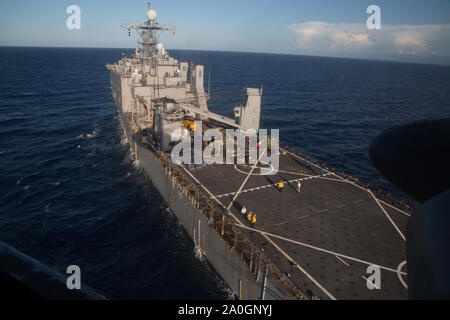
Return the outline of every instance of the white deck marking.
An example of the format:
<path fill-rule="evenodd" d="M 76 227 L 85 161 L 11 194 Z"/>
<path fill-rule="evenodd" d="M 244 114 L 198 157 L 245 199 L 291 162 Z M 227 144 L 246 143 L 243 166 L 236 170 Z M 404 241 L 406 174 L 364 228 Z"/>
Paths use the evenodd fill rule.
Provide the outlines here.
<path fill-rule="evenodd" d="M 407 216 L 410 217 L 411 215 L 404 211 L 403 211 L 400 209 L 382 200 L 378 199 L 379 201 L 388 206 L 394 209 Z"/>
<path fill-rule="evenodd" d="M 248 228 L 250 229 L 262 233 L 262 236 L 268 241 L 279 251 L 290 261 L 293 261 L 297 266 L 300 271 L 307 277 L 320 289 L 331 299 L 336 300 L 336 298 L 330 293 L 315 279 L 304 269 L 300 265 L 300 264 L 293 259 L 285 252 L 270 239 L 267 235 L 263 234 L 264 231 L 253 228 Z M 238 227 L 245 227 L 241 221 L 227 208 L 223 204 L 202 184 L 198 180 L 198 179 L 183 166 L 181 166 L 195 181 L 201 185 L 204 190 L 221 206 L 226 209 L 229 214 L 236 220 Z"/>
<path fill-rule="evenodd" d="M 376 265 L 380 267 L 382 269 L 396 273 L 397 271 L 396 269 L 379 265 L 380 264 L 370 262 L 342 254 L 318 247 L 304 243 L 280 236 L 275 234 L 263 231 L 248 227 L 244 225 L 242 225 L 238 227 L 241 227 L 250 230 L 255 231 L 267 236 L 273 237 L 278 239 L 283 240 L 319 251 L 334 255 L 343 258 L 357 262 L 367 265 Z M 400 273 L 406 275 L 406 273 L 402 272 Z"/>
<path fill-rule="evenodd" d="M 274 184 L 269 184 L 256 187 L 243 190 L 242 192 L 255 191 L 269 187 L 275 186 L 279 183 L 272 183 Z M 300 181 L 302 181 L 314 178 L 323 178 L 319 176 L 312 176 L 309 178 L 305 178 L 295 179 L 284 181 L 284 180 L 281 182 L 288 183 L 292 183 Z M 233 195 L 237 192 L 232 192 L 228 193 L 215 196 L 218 198 Z"/>
<path fill-rule="evenodd" d="M 307 247 L 313 249 L 347 259 L 353 261 L 368 265 L 375 265 L 373 263 L 359 259 L 335 252 L 283 237 L 250 227 L 245 226 L 229 209 L 237 197 L 248 180 L 260 159 L 258 160 L 249 173 L 238 191 L 233 193 L 222 195 L 216 197 L 185 168 L 181 166 L 207 193 L 235 219 L 238 227 L 239 227 L 258 232 L 289 260 L 295 263 L 300 271 L 306 276 L 331 299 L 336 300 L 336 298 L 293 259 L 269 238 L 269 236 Z M 325 175 L 334 175 L 339 179 L 334 179 L 319 175 L 315 176 L 308 176 L 301 179 L 291 180 L 296 181 L 306 180 L 314 178 L 320 178 L 329 180 L 349 183 L 371 194 L 390 221 L 396 226 L 387 214 L 379 202 L 381 202 L 393 208 L 406 215 L 410 216 L 409 214 L 375 197 L 371 191 L 362 187 L 351 181 L 345 179 L 334 173 L 324 169 L 326 173 Z M 235 195 L 227 208 L 216 198 L 227 195 L 231 195 Z M 388 271 L 395 272 L 399 275 L 408 275 L 404 272 L 395 270 L 395 269 L 379 265 L 380 268 Z M 286 152 L 297 158 L 304 159 L 286 150 Z M 303 175 L 298 173 L 285 172 L 285 173 Z M 259 187 L 257 189 L 265 187 L 272 186 L 273 184 L 265 186 Z M 317 165 L 313 164 L 315 167 L 323 169 Z M 248 189 L 246 190 L 251 191 L 256 188 Z"/>
<path fill-rule="evenodd" d="M 273 226 L 278 226 L 283 225 L 293 220 L 292 218 L 291 220 L 287 220 L 283 222 L 276 224 Z M 297 219 L 301 219 L 309 217 L 309 215 L 305 215 L 303 216 L 297 217 Z"/>
<path fill-rule="evenodd" d="M 334 179 L 331 180 L 338 181 L 339 181 L 351 184 L 358 188 L 367 192 L 371 191 L 370 190 L 362 187 L 351 181 L 345 179 L 335 174 L 336 176 L 340 178 L 340 180 Z M 374 197 L 381 203 L 388 206 L 409 217 L 411 216 L 410 214 L 388 203 L 380 199 L 379 199 L 373 195 L 372 196 Z"/>
<path fill-rule="evenodd" d="M 263 234 L 263 237 L 268 241 L 286 257 L 289 261 L 294 262 L 299 270 L 319 288 L 331 299 L 333 300 L 337 300 L 329 291 L 314 278 L 304 269 L 301 266 L 301 265 L 292 258 L 284 251 L 270 239 L 267 235 Z M 257 231 L 260 232 L 262 231 Z"/>
<path fill-rule="evenodd" d="M 303 158 L 297 155 L 292 153 L 285 149 L 281 148 L 280 149 L 295 157 L 305 161 L 306 159 Z M 314 166 L 320 169 L 323 169 L 326 173 L 335 174 L 315 164 L 311 164 Z"/>
<path fill-rule="evenodd" d="M 347 266 L 348 266 L 350 265 L 343 260 L 343 259 L 338 256 L 335 255 L 335 257 Z"/>
<path fill-rule="evenodd" d="M 331 173 L 327 173 L 323 175 L 323 176 L 319 174 L 317 175 L 306 174 L 297 172 L 293 172 L 289 171 L 278 170 L 277 172 L 279 172 L 289 174 L 303 176 L 312 178 L 313 177 L 323 177 L 329 175 L 333 174 Z"/>
<path fill-rule="evenodd" d="M 336 300 L 336 298 L 324 287 L 304 269 L 297 262 L 278 246 L 266 235 L 262 234 L 264 238 L 268 241 L 280 252 L 290 261 L 294 262 L 299 270 L 306 276 L 332 300 Z M 227 209 L 230 213 L 230 209 L 233 203 L 236 199 L 249 178 L 256 167 L 261 158 L 266 151 L 266 149 L 261 155 L 258 160 L 252 168 L 248 174 L 246 178 L 239 189 L 235 194 L 233 199 L 228 206 Z M 238 225 L 241 227 L 245 227 L 240 220 Z M 256 229 L 252 229 L 258 232 L 262 233 L 264 232 Z"/>
<path fill-rule="evenodd" d="M 409 214 L 377 198 L 370 189 L 367 189 L 360 186 L 353 182 L 343 178 L 338 175 L 333 173 L 333 175 L 334 175 L 339 178 L 342 182 L 346 182 L 355 186 L 367 192 L 371 195 L 385 215 L 404 241 L 406 241 L 406 238 L 392 219 L 381 204 L 382 203 L 389 206 L 390 207 L 395 209 L 402 213 L 408 215 L 406 216 L 410 216 Z M 303 160 L 306 160 L 286 150 L 285 151 L 293 156 L 294 156 Z M 329 178 L 323 178 L 326 179 L 331 179 Z M 325 170 L 325 171 L 330 172 L 330 171 Z M 317 165 L 314 166 L 318 167 Z"/>
<path fill-rule="evenodd" d="M 379 200 L 373 195 L 372 191 L 368 190 L 368 191 L 372 196 L 376 202 L 382 210 L 383 212 L 394 227 L 397 231 L 404 241 L 406 241 L 406 239 L 405 237 L 398 227 L 395 223 L 382 206 L 379 202 Z"/>
<path fill-rule="evenodd" d="M 246 172 L 237 168 L 237 167 L 236 163 L 234 166 L 235 170 L 239 172 L 240 173 L 244 174 L 248 174 L 248 172 Z M 269 174 L 267 173 L 263 174 L 263 172 L 262 174 L 260 170 L 260 173 L 256 173 L 252 175 L 259 176 L 263 176 Z M 275 170 L 273 166 L 271 164 L 267 164 L 270 166 L 271 170 L 269 173 L 273 172 Z M 258 167 L 261 169 L 264 167 Z"/>
<path fill-rule="evenodd" d="M 404 261 L 400 263 L 397 268 L 397 274 L 400 281 L 405 288 L 408 289 L 408 287 L 406 283 L 402 277 L 401 270 L 403 267 L 403 266 L 408 262 Z"/>
<path fill-rule="evenodd" d="M 206 186 L 201 183 L 191 172 L 184 167 L 185 166 L 180 165 L 180 166 L 185 172 L 189 174 L 189 176 L 201 186 L 210 196 L 210 197 L 218 203 L 224 208 L 226 208 L 225 207 L 206 187 Z"/>
<path fill-rule="evenodd" d="M 332 172 L 325 169 L 324 170 L 324 171 L 339 178 L 342 182 L 346 182 L 351 184 L 363 190 L 368 191 L 368 189 L 366 189 L 358 185 L 352 181 L 347 180 Z M 378 201 L 408 216 L 412 216 L 410 214 L 394 206 L 393 206 L 386 202 L 380 199 L 378 199 Z M 303 158 L 286 150 L 282 148 L 279 149 L 286 151 L 289 154 L 293 156 L 302 160 L 307 160 Z M 318 168 L 320 168 L 320 167 L 314 164 L 312 165 L 315 166 Z M 333 179 L 331 180 L 338 181 L 340 180 Z M 328 179 L 330 178 L 326 178 L 324 179 Z"/>
<path fill-rule="evenodd" d="M 247 182 L 255 168 L 257 167 L 257 165 L 264 154 L 265 154 L 266 150 L 266 148 L 261 154 L 257 161 L 256 162 L 252 167 L 250 171 L 247 175 L 244 181 L 241 185 L 237 192 L 235 194 L 232 200 L 227 207 L 227 208 L 229 211 L 234 202 L 237 198 L 239 194 Z"/>

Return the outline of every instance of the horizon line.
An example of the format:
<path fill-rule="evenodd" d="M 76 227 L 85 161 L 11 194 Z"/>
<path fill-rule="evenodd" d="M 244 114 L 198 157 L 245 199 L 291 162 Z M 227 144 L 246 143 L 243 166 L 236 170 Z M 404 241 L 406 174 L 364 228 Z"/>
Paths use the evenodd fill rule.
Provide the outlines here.
<path fill-rule="evenodd" d="M 297 56 L 310 57 L 332 59 L 357 60 L 361 61 L 384 62 L 421 65 L 426 65 L 450 67 L 450 62 L 446 64 L 438 63 L 419 62 L 409 61 L 402 61 L 386 59 L 357 58 L 318 55 L 311 55 L 296 53 L 263 52 L 257 51 L 241 51 L 235 50 L 213 49 L 191 49 L 171 48 L 167 48 L 167 50 L 194 51 L 214 52 L 233 53 L 259 54 L 278 55 L 284 55 Z M 101 47 L 79 46 L 50 46 L 16 45 L 0 45 L 0 48 L 43 48 L 66 49 L 112 49 L 131 50 L 135 50 L 137 47 Z"/>

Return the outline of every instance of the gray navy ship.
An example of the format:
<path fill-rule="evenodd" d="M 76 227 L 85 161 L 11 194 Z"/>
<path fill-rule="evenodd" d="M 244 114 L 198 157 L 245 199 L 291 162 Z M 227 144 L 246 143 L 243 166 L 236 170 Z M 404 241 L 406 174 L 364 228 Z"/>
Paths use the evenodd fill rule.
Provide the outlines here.
<path fill-rule="evenodd" d="M 211 96 L 204 88 L 205 74 L 203 65 L 179 61 L 171 56 L 159 41 L 160 32 L 173 29 L 156 23 L 157 13 L 148 6 L 146 23 L 136 25 L 121 25 L 125 28 L 136 30 L 141 39 L 139 47 L 131 57 L 124 56 L 118 63 L 106 65 L 110 71 L 112 95 L 119 112 L 125 135 L 135 156 L 168 205 L 168 210 L 177 217 L 194 242 L 197 250 L 204 256 L 229 286 L 238 299 L 404 299 L 408 298 L 405 244 L 406 223 L 413 210 L 407 203 L 396 201 L 380 190 L 375 190 L 348 175 L 341 173 L 285 145 L 279 144 L 276 151 L 279 156 L 279 168 L 278 173 L 269 175 L 260 170 L 265 164 L 257 159 L 255 164 L 245 163 L 191 165 L 172 161 L 170 152 L 174 149 L 173 135 L 176 130 L 184 129 L 193 138 L 199 120 L 203 130 L 214 128 L 224 133 L 225 129 L 260 130 L 262 88 L 244 88 L 245 100 L 243 104 L 234 108 L 234 119 L 211 112 L 208 108 L 208 101 Z"/>

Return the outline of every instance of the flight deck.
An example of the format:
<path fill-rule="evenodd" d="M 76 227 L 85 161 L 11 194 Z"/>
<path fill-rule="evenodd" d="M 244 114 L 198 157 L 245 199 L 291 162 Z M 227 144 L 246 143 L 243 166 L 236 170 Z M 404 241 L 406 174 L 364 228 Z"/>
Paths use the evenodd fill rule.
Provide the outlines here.
<path fill-rule="evenodd" d="M 241 229 L 258 248 L 299 288 L 313 298 L 322 299 L 407 299 L 407 280 L 405 244 L 405 231 L 408 218 L 411 212 L 408 208 L 380 199 L 370 190 L 352 181 L 308 161 L 299 154 L 282 149 L 280 156 L 280 167 L 277 175 L 262 175 L 258 167 L 263 165 L 233 165 L 221 164 L 209 165 L 193 170 L 184 169 L 193 180 L 200 185 L 204 192 L 227 212 L 237 227 Z M 371 277 L 368 289 L 368 280 L 374 272 L 371 266 L 379 267 L 380 280 L 378 287 Z M 248 213 L 256 216 L 256 222 L 248 221 Z M 282 189 L 278 188 L 280 181 L 285 185 Z M 246 212 L 242 213 L 243 206 Z"/>

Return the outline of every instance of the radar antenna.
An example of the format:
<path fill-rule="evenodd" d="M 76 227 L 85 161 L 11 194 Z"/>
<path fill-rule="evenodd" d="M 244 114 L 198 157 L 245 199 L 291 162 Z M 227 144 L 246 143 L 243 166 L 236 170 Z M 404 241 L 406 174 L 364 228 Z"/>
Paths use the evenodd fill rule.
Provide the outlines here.
<path fill-rule="evenodd" d="M 138 34 L 141 37 L 142 41 L 138 42 L 142 47 L 142 51 L 138 57 L 146 60 L 150 60 L 153 56 L 156 50 L 156 46 L 159 42 L 159 38 L 163 31 L 172 30 L 176 29 L 173 27 L 163 27 L 156 23 L 157 14 L 155 10 L 151 9 L 150 3 L 148 3 L 147 20 L 144 24 L 135 25 L 133 24 L 122 24 L 121 27 L 128 29 L 134 29 Z"/>

